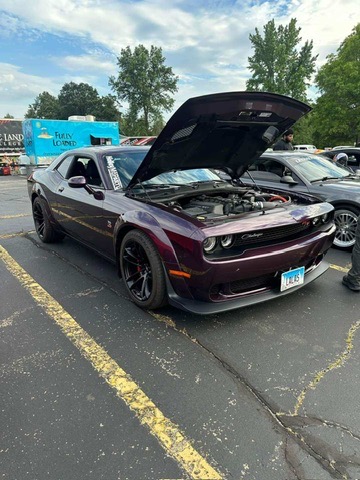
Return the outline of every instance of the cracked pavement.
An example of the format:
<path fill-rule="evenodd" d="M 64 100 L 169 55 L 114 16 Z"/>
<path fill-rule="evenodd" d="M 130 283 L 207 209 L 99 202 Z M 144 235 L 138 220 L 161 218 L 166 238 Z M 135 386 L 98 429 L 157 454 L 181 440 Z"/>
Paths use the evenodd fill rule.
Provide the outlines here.
<path fill-rule="evenodd" d="M 360 417 L 358 413 L 360 337 L 359 295 L 349 291 L 341 285 L 342 272 L 333 268 L 311 285 L 282 299 L 220 315 L 197 317 L 168 307 L 154 313 L 141 311 L 129 302 L 114 267 L 67 238 L 62 244 L 48 246 L 40 245 L 34 233 L 23 179 L 11 180 L 11 195 L 6 196 L 6 186 L 0 190 L 0 216 L 13 215 L 0 221 L 0 244 L 75 317 L 77 321 L 138 383 L 154 402 L 182 431 L 197 449 L 225 479 L 265 480 L 360 479 Z M 29 299 L 14 279 L 0 264 L 2 281 L 0 326 L 2 361 L 0 373 L 5 399 L 1 422 L 5 442 L 1 448 L 5 467 L 4 479 L 49 478 L 47 472 L 52 470 L 51 478 L 73 480 L 80 478 L 132 479 L 189 478 L 163 451 L 125 406 L 119 404 L 80 354 L 76 353 L 60 332 Z M 327 257 L 331 263 L 345 269 L 349 264 L 351 254 L 332 249 Z"/>

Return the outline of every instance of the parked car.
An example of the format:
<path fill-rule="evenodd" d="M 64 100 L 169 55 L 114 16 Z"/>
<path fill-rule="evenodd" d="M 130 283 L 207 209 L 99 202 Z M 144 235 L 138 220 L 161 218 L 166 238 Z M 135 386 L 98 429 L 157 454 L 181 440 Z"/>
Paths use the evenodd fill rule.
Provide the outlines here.
<path fill-rule="evenodd" d="M 334 147 L 334 149 L 321 152 L 321 154 L 331 159 L 336 155 L 340 153 L 346 153 L 348 156 L 348 167 L 352 169 L 354 171 L 360 170 L 360 147 Z"/>
<path fill-rule="evenodd" d="M 329 267 L 324 258 L 334 239 L 333 206 L 305 194 L 284 195 L 275 188 L 261 190 L 236 183 L 246 169 L 283 131 L 310 109 L 307 105 L 280 95 L 251 92 L 232 92 L 189 99 L 171 118 L 151 148 L 126 146 L 93 147 L 65 152 L 46 169 L 34 171 L 27 180 L 36 231 L 42 242 L 53 242 L 69 235 L 115 262 L 130 297 L 137 306 L 153 310 L 167 303 L 197 314 L 215 313 L 280 297 L 305 285 L 317 278 Z M 222 167 L 232 178 L 234 184 L 224 181 L 213 171 Z"/>
<path fill-rule="evenodd" d="M 335 146 L 331 149 L 336 150 L 337 150 L 345 148 L 353 148 L 353 146 L 346 145 L 348 146 Z"/>
<path fill-rule="evenodd" d="M 308 144 L 301 144 L 297 145 L 294 145 L 294 150 L 305 151 L 307 151 L 313 153 L 317 151 L 318 150 L 316 146 Z"/>
<path fill-rule="evenodd" d="M 0 162 L 0 175 L 11 175 L 11 170 L 10 166 L 6 163 L 4 162 Z"/>
<path fill-rule="evenodd" d="M 275 152 L 264 154 L 249 168 L 249 172 L 242 176 L 243 181 L 254 186 L 249 174 L 260 187 L 267 187 L 280 188 L 288 194 L 301 193 L 311 194 L 332 204 L 335 209 L 335 217 L 336 233 L 334 241 L 334 245 L 340 248 L 347 249 L 351 248 L 355 242 L 355 233 L 358 215 L 360 214 L 360 177 L 339 166 L 334 164 L 321 155 L 299 152 Z"/>

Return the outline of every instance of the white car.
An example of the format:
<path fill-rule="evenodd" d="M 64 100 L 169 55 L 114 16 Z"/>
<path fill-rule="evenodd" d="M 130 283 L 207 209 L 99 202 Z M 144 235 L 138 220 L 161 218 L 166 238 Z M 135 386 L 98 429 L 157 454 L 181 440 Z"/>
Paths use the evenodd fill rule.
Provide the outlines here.
<path fill-rule="evenodd" d="M 294 150 L 303 151 L 307 151 L 311 153 L 313 153 L 318 150 L 316 146 L 308 144 L 303 144 L 301 145 L 296 145 L 294 146 Z"/>

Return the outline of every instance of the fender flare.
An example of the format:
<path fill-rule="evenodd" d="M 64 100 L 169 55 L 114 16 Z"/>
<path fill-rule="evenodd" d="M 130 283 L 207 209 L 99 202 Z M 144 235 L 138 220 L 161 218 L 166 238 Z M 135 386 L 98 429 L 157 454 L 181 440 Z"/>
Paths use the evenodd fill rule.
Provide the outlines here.
<path fill-rule="evenodd" d="M 142 210 L 134 210 L 136 211 L 127 212 L 119 217 L 114 227 L 114 247 L 116 258 L 116 264 L 120 273 L 119 262 L 119 256 L 120 246 L 124 237 L 130 230 L 137 229 L 143 231 L 153 242 L 158 250 L 165 267 L 170 264 L 172 268 L 180 269 L 178 258 L 171 241 L 158 221 L 154 216 Z"/>

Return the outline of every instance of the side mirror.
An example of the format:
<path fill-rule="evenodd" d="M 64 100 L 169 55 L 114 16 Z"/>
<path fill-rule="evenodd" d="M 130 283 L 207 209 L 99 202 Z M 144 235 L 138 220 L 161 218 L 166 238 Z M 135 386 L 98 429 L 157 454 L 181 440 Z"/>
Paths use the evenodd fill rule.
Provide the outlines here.
<path fill-rule="evenodd" d="M 282 177 L 281 176 L 280 183 L 293 184 L 297 184 L 299 183 L 295 181 L 291 175 L 286 175 Z"/>
<path fill-rule="evenodd" d="M 86 184 L 86 180 L 84 176 L 74 176 L 76 177 L 71 177 L 68 181 L 68 183 L 69 187 L 74 188 L 84 188 Z"/>
<path fill-rule="evenodd" d="M 85 177 L 81 176 L 77 176 L 75 177 L 71 177 L 68 181 L 68 183 L 69 187 L 74 188 L 83 188 L 91 195 L 93 195 L 96 200 L 103 200 L 105 197 L 103 192 L 94 190 L 91 186 L 87 184 L 86 179 Z"/>

